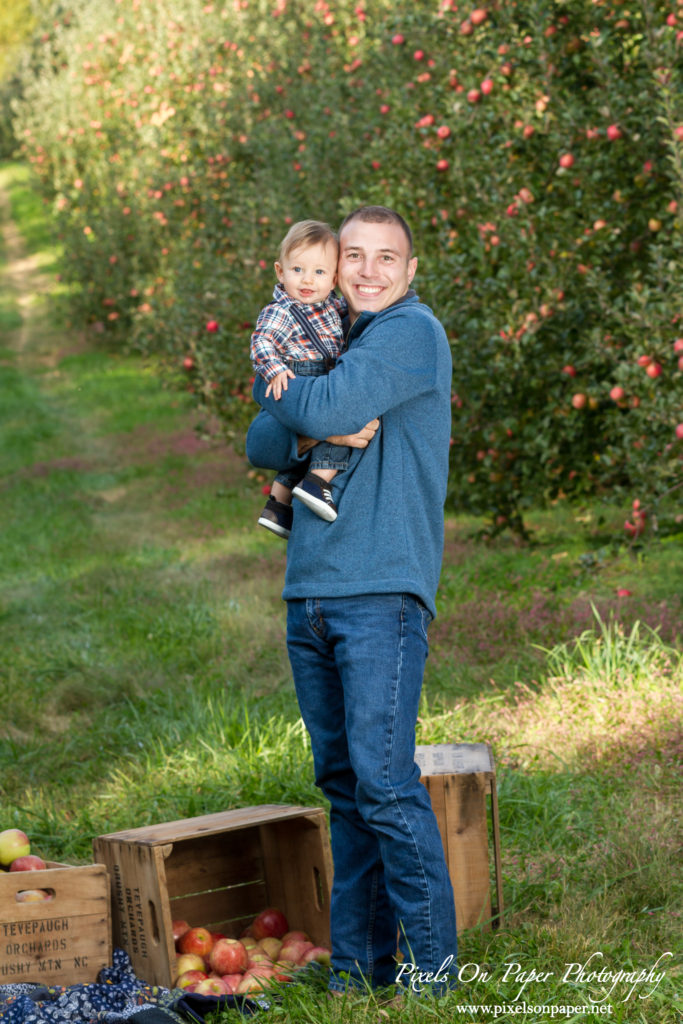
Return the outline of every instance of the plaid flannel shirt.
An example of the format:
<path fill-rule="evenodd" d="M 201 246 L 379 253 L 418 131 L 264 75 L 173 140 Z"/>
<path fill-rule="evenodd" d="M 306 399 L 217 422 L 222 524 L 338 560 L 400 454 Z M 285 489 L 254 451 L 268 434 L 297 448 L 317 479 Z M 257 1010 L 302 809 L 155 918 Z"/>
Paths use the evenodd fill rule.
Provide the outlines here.
<path fill-rule="evenodd" d="M 303 312 L 332 359 L 336 359 L 343 351 L 344 345 L 341 317 L 346 311 L 346 303 L 332 292 L 324 302 L 312 306 L 295 301 L 277 283 L 273 295 L 273 301 L 263 308 L 259 315 L 251 338 L 250 353 L 253 369 L 268 382 L 286 369 L 291 361 L 320 360 L 324 357 L 313 345 L 290 312 L 290 308 L 295 302 L 298 309 Z"/>

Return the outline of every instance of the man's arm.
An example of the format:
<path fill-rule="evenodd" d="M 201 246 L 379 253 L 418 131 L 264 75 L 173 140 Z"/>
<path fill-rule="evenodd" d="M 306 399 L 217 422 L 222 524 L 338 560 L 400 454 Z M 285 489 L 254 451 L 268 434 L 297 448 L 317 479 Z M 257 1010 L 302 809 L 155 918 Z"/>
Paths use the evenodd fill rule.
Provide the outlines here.
<path fill-rule="evenodd" d="M 297 436 L 283 426 L 273 417 L 262 409 L 249 426 L 246 441 L 246 452 L 249 462 L 256 467 L 277 470 L 290 463 L 304 460 L 307 453 L 318 441 L 312 438 Z M 379 426 L 379 420 L 373 420 L 356 433 L 345 435 L 336 435 L 325 438 L 332 443 L 361 449 L 366 447 L 374 436 Z"/>
<path fill-rule="evenodd" d="M 288 391 L 278 402 L 265 398 L 265 388 L 258 379 L 254 386 L 254 398 L 285 427 L 298 436 L 323 438 L 335 434 L 353 434 L 372 419 L 433 387 L 439 362 L 438 353 L 440 346 L 448 354 L 448 345 L 443 329 L 430 312 L 417 305 L 399 305 L 378 324 L 371 323 L 340 359 L 332 372 L 322 377 L 298 377 L 290 382 Z"/>

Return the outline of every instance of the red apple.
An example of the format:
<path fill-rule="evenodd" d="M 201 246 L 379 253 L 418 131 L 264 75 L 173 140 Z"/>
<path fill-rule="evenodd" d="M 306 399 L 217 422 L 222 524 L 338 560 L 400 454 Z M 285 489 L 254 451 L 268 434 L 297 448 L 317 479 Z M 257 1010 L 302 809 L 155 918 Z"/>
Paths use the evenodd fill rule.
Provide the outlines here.
<path fill-rule="evenodd" d="M 298 940 L 305 942 L 309 942 L 310 938 L 308 934 L 301 930 L 289 930 L 282 937 L 283 944 L 291 939 Z"/>
<path fill-rule="evenodd" d="M 468 102 L 474 104 L 478 103 L 481 98 L 481 93 L 479 89 L 473 88 L 466 93 Z"/>
<path fill-rule="evenodd" d="M 563 168 L 568 169 L 572 167 L 574 163 L 574 156 L 570 153 L 565 153 L 560 156 L 559 161 L 559 165 Z"/>
<path fill-rule="evenodd" d="M 563 373 L 572 377 L 576 377 L 576 370 L 574 366 L 570 364 L 566 364 L 562 369 Z"/>
<path fill-rule="evenodd" d="M 654 379 L 661 375 L 662 371 L 662 367 L 660 363 L 656 362 L 651 362 L 646 368 L 645 372 L 650 378 Z"/>
<path fill-rule="evenodd" d="M 203 971 L 196 969 L 186 971 L 179 975 L 174 982 L 174 987 L 183 989 L 187 991 L 195 991 L 196 985 L 207 978 L 207 974 Z"/>
<path fill-rule="evenodd" d="M 488 95 L 492 92 L 494 83 L 492 79 L 486 77 L 480 84 L 480 88 L 483 95 Z"/>
<path fill-rule="evenodd" d="M 272 936 L 279 938 L 283 936 L 289 929 L 289 925 L 285 916 L 280 910 L 274 907 L 269 907 L 262 911 L 254 920 L 251 925 L 251 933 L 257 942 L 265 937 Z"/>
<path fill-rule="evenodd" d="M 314 946 L 305 952 L 299 961 L 301 965 L 314 961 L 326 966 L 330 966 L 331 956 L 331 952 L 328 948 L 319 946 Z"/>
<path fill-rule="evenodd" d="M 222 976 L 224 981 L 229 988 L 231 993 L 235 993 L 239 984 L 240 984 L 243 979 L 243 973 L 230 973 Z"/>
<path fill-rule="evenodd" d="M 219 325 L 216 320 L 209 320 L 206 324 L 206 331 L 210 333 L 214 333 L 218 331 Z"/>
<path fill-rule="evenodd" d="M 43 870 L 47 868 L 46 862 L 40 857 L 36 855 L 29 854 L 29 855 L 19 857 L 12 861 L 9 868 L 10 872 L 37 870 Z"/>
<path fill-rule="evenodd" d="M 48 901 L 53 898 L 53 894 L 47 890 L 39 889 L 27 889 L 17 893 L 15 898 L 17 902 L 35 902 Z"/>
<path fill-rule="evenodd" d="M 288 961 L 293 963 L 297 963 L 303 955 L 307 948 L 309 948 L 314 944 L 298 939 L 288 939 L 281 947 L 278 957 L 279 961 Z"/>
<path fill-rule="evenodd" d="M 22 831 L 15 828 L 11 828 L 0 833 L 0 866 L 7 867 L 17 858 L 26 856 L 30 854 L 30 843 L 26 834 Z"/>
<path fill-rule="evenodd" d="M 622 133 L 617 125 L 612 124 L 607 127 L 606 133 L 607 137 L 610 141 L 614 141 L 622 137 Z"/>
<path fill-rule="evenodd" d="M 683 352 L 683 338 L 676 338 L 673 344 L 673 349 L 675 353 Z"/>
<path fill-rule="evenodd" d="M 486 20 L 487 16 L 487 10 L 483 8 L 476 8 L 471 12 L 469 17 L 472 24 L 478 26 Z"/>
<path fill-rule="evenodd" d="M 190 926 L 188 922 L 184 920 L 174 920 L 172 923 L 172 931 L 174 943 L 177 949 L 179 940 L 184 934 L 190 930 Z"/>
<path fill-rule="evenodd" d="M 677 439 L 683 440 L 683 423 L 678 423 L 675 429 L 675 434 Z"/>
<path fill-rule="evenodd" d="M 260 991 L 267 987 L 270 979 L 274 977 L 274 972 L 272 969 L 262 968 L 258 973 L 249 970 L 243 977 L 236 990 L 236 994 L 245 994 L 254 991 Z"/>
<path fill-rule="evenodd" d="M 178 948 L 181 953 L 194 953 L 206 959 L 210 953 L 214 943 L 210 932 L 205 927 L 191 928 L 183 934 L 179 941 Z"/>
<path fill-rule="evenodd" d="M 227 983 L 221 977 L 208 977 L 199 982 L 194 988 L 194 992 L 201 995 L 216 996 L 227 995 L 232 993 Z"/>
<path fill-rule="evenodd" d="M 644 354 L 638 357 L 637 360 L 638 365 L 645 368 L 653 362 L 653 360 L 651 356 Z"/>
<path fill-rule="evenodd" d="M 224 938 L 217 941 L 209 955 L 209 964 L 213 971 L 220 975 L 224 975 L 244 972 L 247 968 L 249 959 L 247 950 L 241 941 L 237 939 Z"/>
<path fill-rule="evenodd" d="M 183 359 L 183 367 L 186 371 L 190 371 L 194 368 L 195 364 L 194 359 L 190 356 L 188 356 Z"/>
<path fill-rule="evenodd" d="M 625 393 L 623 388 L 619 386 L 614 386 L 609 393 L 612 400 L 616 402 L 621 401 L 625 397 Z"/>
<path fill-rule="evenodd" d="M 587 396 L 582 393 L 577 393 L 572 396 L 571 403 L 574 408 L 578 410 L 582 409 L 585 407 L 587 400 Z"/>

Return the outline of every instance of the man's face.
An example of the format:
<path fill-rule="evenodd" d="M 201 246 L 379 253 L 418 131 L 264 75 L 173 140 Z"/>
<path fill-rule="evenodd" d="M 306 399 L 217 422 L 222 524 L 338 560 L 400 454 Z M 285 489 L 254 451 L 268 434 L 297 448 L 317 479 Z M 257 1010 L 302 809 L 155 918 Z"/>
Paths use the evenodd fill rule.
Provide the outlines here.
<path fill-rule="evenodd" d="M 412 281 L 417 267 L 417 259 L 409 255 L 408 239 L 398 223 L 373 223 L 354 218 L 343 228 L 340 238 L 338 273 L 339 287 L 347 301 L 352 323 L 363 310 L 374 312 L 381 311 L 404 296 Z"/>

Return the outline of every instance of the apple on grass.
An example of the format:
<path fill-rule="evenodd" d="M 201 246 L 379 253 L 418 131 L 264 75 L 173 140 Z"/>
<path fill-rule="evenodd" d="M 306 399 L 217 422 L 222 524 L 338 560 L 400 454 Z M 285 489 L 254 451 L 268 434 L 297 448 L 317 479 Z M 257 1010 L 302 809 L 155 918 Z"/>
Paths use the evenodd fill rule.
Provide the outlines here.
<path fill-rule="evenodd" d="M 221 977 L 211 976 L 200 981 L 194 988 L 194 992 L 198 994 L 210 996 L 218 996 L 232 994 L 230 988 Z"/>
<path fill-rule="evenodd" d="M 16 828 L 12 828 L 0 832 L 0 866 L 7 867 L 17 858 L 26 856 L 30 854 L 30 843 L 26 834 L 22 831 Z"/>
<path fill-rule="evenodd" d="M 9 871 L 13 872 L 37 870 L 44 870 L 48 867 L 46 863 L 40 856 L 29 854 L 27 855 L 18 857 L 10 863 Z"/>
<path fill-rule="evenodd" d="M 223 938 L 216 942 L 209 955 L 209 964 L 212 970 L 221 976 L 229 974 L 242 973 L 247 969 L 249 961 L 249 954 L 243 943 L 239 939 Z"/>
<path fill-rule="evenodd" d="M 314 946 L 305 951 L 299 962 L 302 966 L 313 961 L 325 966 L 330 966 L 331 960 L 331 952 L 328 948 L 320 946 Z"/>
<path fill-rule="evenodd" d="M 230 973 L 222 976 L 223 981 L 225 982 L 229 989 L 231 994 L 235 994 L 239 985 L 243 979 L 243 973 Z"/>
<path fill-rule="evenodd" d="M 243 976 L 241 981 L 237 987 L 236 994 L 243 994 L 255 991 L 260 991 L 267 987 L 271 979 L 273 979 L 275 973 L 273 968 L 261 967 L 256 967 L 249 969 Z"/>

